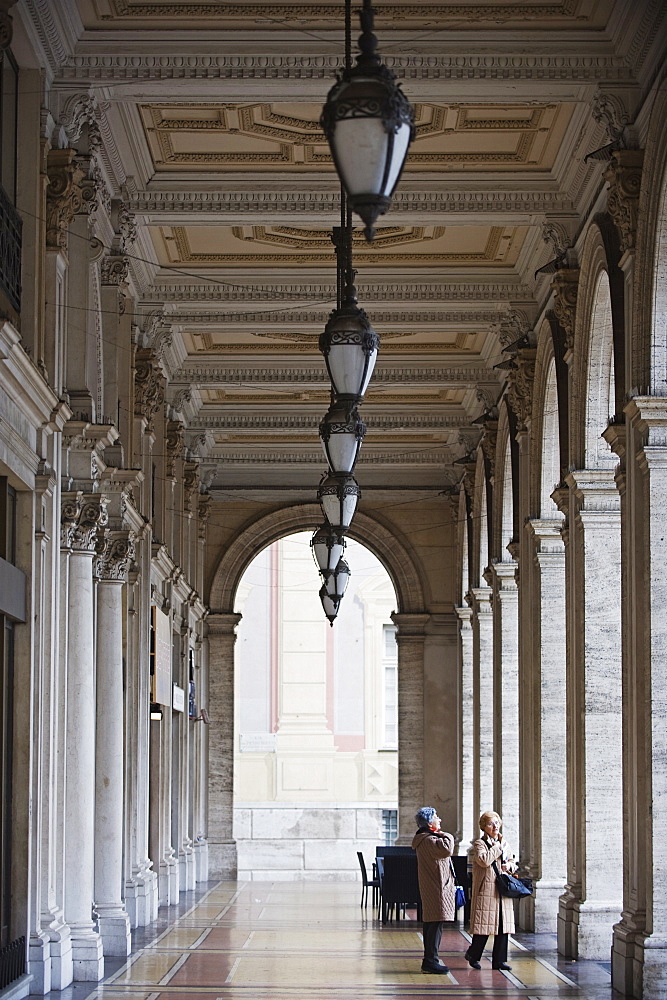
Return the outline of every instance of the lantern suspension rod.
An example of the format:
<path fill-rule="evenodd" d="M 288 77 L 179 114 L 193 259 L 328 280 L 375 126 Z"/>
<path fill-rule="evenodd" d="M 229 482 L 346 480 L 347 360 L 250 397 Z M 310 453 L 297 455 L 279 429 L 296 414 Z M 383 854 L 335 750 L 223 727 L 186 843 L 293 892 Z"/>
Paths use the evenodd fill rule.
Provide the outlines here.
<path fill-rule="evenodd" d="M 345 70 L 350 71 L 352 64 L 352 34 L 351 23 L 352 19 L 351 0 L 345 0 Z"/>

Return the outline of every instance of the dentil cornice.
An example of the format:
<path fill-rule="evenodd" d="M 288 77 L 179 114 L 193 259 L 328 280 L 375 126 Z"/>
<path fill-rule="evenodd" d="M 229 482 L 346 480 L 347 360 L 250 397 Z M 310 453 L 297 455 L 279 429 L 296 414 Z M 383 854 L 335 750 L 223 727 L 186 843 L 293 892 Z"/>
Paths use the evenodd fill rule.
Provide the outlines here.
<path fill-rule="evenodd" d="M 277 369 L 273 367 L 245 369 L 212 365 L 208 366 L 184 366 L 175 373 L 173 383 L 213 384 L 268 383 L 319 385 L 326 382 L 327 377 L 325 368 L 293 368 Z M 479 381 L 490 382 L 495 380 L 496 374 L 492 369 L 458 366 L 454 368 L 384 367 L 374 372 L 373 382 L 383 384 L 412 383 L 473 384 Z"/>
<path fill-rule="evenodd" d="M 198 429 L 240 430 L 283 429 L 312 429 L 314 425 L 312 413 L 305 412 L 298 416 L 287 414 L 268 415 L 256 414 L 217 414 L 213 416 L 201 416 L 196 418 L 189 427 L 195 435 Z M 389 430 L 412 429 L 437 429 L 443 427 L 453 428 L 461 426 L 461 416 L 447 414 L 407 415 L 369 414 L 365 411 L 364 420 L 370 428 Z M 190 447 L 195 445 L 194 437 Z"/>
<path fill-rule="evenodd" d="M 292 300 L 299 302 L 335 303 L 335 285 L 314 282 L 290 283 L 278 278 L 275 283 L 247 283 L 243 285 L 232 281 L 186 283 L 164 275 L 164 282 L 159 278 L 144 298 L 144 307 L 150 309 L 152 299 L 168 302 L 214 302 L 219 301 L 259 303 Z M 484 302 L 533 301 L 533 292 L 529 287 L 519 283 L 490 281 L 486 282 L 408 282 L 385 280 L 372 284 L 363 280 L 357 280 L 358 299 L 365 304 L 369 302 L 441 302 Z"/>

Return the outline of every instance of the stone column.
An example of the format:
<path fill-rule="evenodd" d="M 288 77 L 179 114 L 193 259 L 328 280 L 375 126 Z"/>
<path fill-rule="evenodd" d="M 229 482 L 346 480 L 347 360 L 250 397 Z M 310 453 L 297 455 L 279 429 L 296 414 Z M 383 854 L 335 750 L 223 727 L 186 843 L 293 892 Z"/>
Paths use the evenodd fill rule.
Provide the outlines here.
<path fill-rule="evenodd" d="M 533 745 L 537 764 L 534 789 L 536 820 L 532 844 L 527 852 L 528 872 L 534 880 L 535 894 L 523 904 L 533 908 L 526 927 L 536 932 L 554 933 L 558 910 L 558 901 L 567 880 L 567 839 L 566 692 L 565 589 L 565 552 L 561 534 L 562 520 L 531 520 L 527 526 L 534 539 L 533 596 L 535 612 L 532 619 L 534 632 L 533 655 L 537 674 L 534 717 L 539 721 Z"/>
<path fill-rule="evenodd" d="M 205 628 L 208 636 L 209 688 L 209 781 L 208 785 L 209 803 L 208 853 L 209 857 L 209 876 L 216 878 L 235 878 L 237 871 L 237 846 L 232 834 L 233 819 L 234 715 L 234 646 L 236 638 L 235 629 L 242 615 L 230 613 L 209 614 Z"/>
<path fill-rule="evenodd" d="M 428 803 L 434 806 L 442 820 L 442 827 L 460 839 L 461 822 L 460 799 L 461 777 L 461 745 L 460 734 L 461 690 L 457 656 L 457 620 L 453 614 L 435 614 L 430 616 L 425 631 L 424 656 L 424 740 L 428 751 L 424 753 L 424 794 Z"/>
<path fill-rule="evenodd" d="M 123 880 L 124 760 L 123 748 L 124 726 L 123 682 L 123 591 L 129 563 L 133 556 L 133 537 L 126 531 L 107 531 L 99 543 L 95 563 L 97 582 L 97 673 L 96 696 L 97 713 L 95 822 L 95 868 L 94 891 L 95 907 L 104 955 L 127 957 L 131 949 L 130 921 L 121 896 Z"/>
<path fill-rule="evenodd" d="M 472 608 L 473 654 L 473 725 L 474 761 L 473 801 L 475 837 L 478 829 L 477 822 L 482 811 L 493 808 L 494 779 L 493 718 L 493 620 L 491 602 L 491 589 L 487 587 L 472 588 L 467 598 Z"/>
<path fill-rule="evenodd" d="M 473 655 L 472 610 L 468 607 L 457 607 L 456 612 L 460 620 L 461 728 L 461 771 L 462 819 L 460 842 L 466 851 L 469 844 L 476 836 L 477 821 L 479 817 L 474 815 L 473 783 L 474 755 L 473 722 Z"/>
<path fill-rule="evenodd" d="M 612 928 L 622 909 L 622 865 L 609 865 L 609 844 L 623 844 L 622 810 L 613 806 L 622 799 L 621 714 L 621 608 L 620 501 L 612 469 L 574 471 L 568 475 L 569 499 L 571 598 L 568 628 L 572 638 L 568 668 L 568 802 L 571 815 L 567 886 L 561 899 L 558 920 L 559 951 L 569 957 L 598 959 L 608 957 L 612 941 Z"/>
<path fill-rule="evenodd" d="M 418 808 L 427 803 L 423 800 L 426 792 L 424 785 L 424 654 L 425 632 L 430 616 L 426 614 L 395 613 L 391 617 L 397 627 L 398 669 L 398 844 L 409 844 L 414 836 L 414 816 Z"/>
<path fill-rule="evenodd" d="M 664 569 L 667 558 L 667 513 L 664 500 L 667 490 L 667 398 L 637 396 L 626 405 L 627 453 L 624 464 L 627 483 L 624 497 L 627 532 L 624 547 L 628 585 L 625 595 L 627 632 L 624 671 L 624 802 L 626 846 L 626 872 L 622 918 L 615 926 L 612 953 L 612 983 L 621 993 L 642 1000 L 659 1000 L 667 995 L 667 852 L 664 842 L 665 816 L 667 809 L 667 678 L 665 673 L 667 582 Z M 604 434 L 616 453 L 622 456 L 626 450 L 617 428 Z"/>
<path fill-rule="evenodd" d="M 63 494 L 62 521 L 63 546 L 69 549 L 69 585 L 67 597 L 67 664 L 65 832 L 64 844 L 65 866 L 65 917 L 71 931 L 74 980 L 97 981 L 105 974 L 101 937 L 94 927 L 92 916 L 94 880 L 95 740 L 94 617 L 92 564 L 98 529 L 106 523 L 106 500 L 101 495 Z"/>
<path fill-rule="evenodd" d="M 518 675 L 519 659 L 517 563 L 513 561 L 495 563 L 490 567 L 488 576 L 493 590 L 492 608 L 493 622 L 493 688 L 494 806 L 503 817 L 503 832 L 517 855 L 519 848 L 519 697 Z"/>

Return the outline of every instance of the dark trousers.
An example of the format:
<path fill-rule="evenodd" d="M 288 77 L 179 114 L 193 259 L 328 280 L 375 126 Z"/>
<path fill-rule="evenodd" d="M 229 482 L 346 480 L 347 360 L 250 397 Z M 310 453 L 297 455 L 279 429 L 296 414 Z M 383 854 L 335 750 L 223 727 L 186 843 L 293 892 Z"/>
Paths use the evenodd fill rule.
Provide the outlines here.
<path fill-rule="evenodd" d="M 443 922 L 423 922 L 424 963 L 435 965 L 439 964 L 438 952 L 442 934 Z"/>
<path fill-rule="evenodd" d="M 492 965 L 494 968 L 507 962 L 508 952 L 508 934 L 503 932 L 502 909 L 502 902 L 499 909 L 499 916 L 498 933 L 495 935 L 492 953 Z M 467 957 L 472 961 L 478 961 L 480 960 L 488 939 L 488 935 L 474 934 L 472 938 L 472 942 L 467 953 Z"/>

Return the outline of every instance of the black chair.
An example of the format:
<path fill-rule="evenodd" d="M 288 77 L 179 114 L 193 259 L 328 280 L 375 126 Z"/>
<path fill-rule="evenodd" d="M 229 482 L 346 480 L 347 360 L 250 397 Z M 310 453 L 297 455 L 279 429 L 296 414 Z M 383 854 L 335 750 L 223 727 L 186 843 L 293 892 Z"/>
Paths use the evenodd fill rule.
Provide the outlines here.
<path fill-rule="evenodd" d="M 376 905 L 380 888 L 380 883 L 378 878 L 373 877 L 370 881 L 367 876 L 367 871 L 362 851 L 358 851 L 357 855 L 360 867 L 362 879 L 362 888 L 361 907 L 367 907 L 368 891 L 369 885 L 372 889 L 372 893 L 373 905 Z"/>
<path fill-rule="evenodd" d="M 468 868 L 468 859 L 466 855 L 454 856 L 451 859 L 454 868 L 456 885 L 460 886 L 464 889 L 466 897 L 466 901 L 463 915 L 464 923 L 469 923 L 470 915 L 471 893 L 471 880 Z M 458 909 L 455 918 L 458 919 Z"/>
<path fill-rule="evenodd" d="M 396 855 L 411 856 L 415 854 L 413 848 L 409 846 L 381 845 L 377 845 L 375 853 L 377 857 L 385 857 L 391 855 Z"/>
<path fill-rule="evenodd" d="M 397 919 L 400 919 L 401 909 L 410 904 L 417 905 L 417 919 L 421 921 L 422 917 L 421 899 L 419 891 L 417 868 L 417 860 L 415 852 L 411 850 L 411 855 L 390 854 L 378 859 L 378 870 L 382 872 L 380 883 L 380 895 L 381 901 L 382 923 L 386 924 L 390 914 L 396 906 Z"/>

